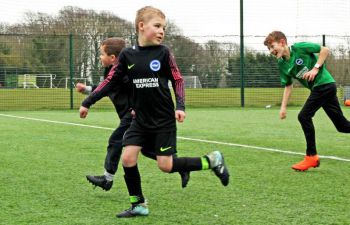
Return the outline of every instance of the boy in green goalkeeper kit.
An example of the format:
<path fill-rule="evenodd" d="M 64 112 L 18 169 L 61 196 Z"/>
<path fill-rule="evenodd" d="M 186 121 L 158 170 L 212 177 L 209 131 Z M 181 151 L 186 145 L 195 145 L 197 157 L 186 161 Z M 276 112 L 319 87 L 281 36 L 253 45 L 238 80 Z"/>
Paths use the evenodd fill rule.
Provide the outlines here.
<path fill-rule="evenodd" d="M 326 68 L 324 63 L 329 53 L 329 49 L 318 44 L 306 42 L 296 43 L 289 48 L 286 37 L 281 31 L 274 31 L 265 38 L 264 45 L 268 47 L 270 53 L 278 58 L 278 65 L 280 72 L 281 85 L 285 87 L 280 112 L 280 118 L 285 120 L 287 113 L 287 105 L 293 89 L 293 78 L 299 81 L 304 87 L 309 88 L 311 92 L 299 114 L 298 119 L 302 127 L 307 142 L 306 155 L 304 160 L 292 166 L 293 169 L 300 171 L 305 171 L 312 167 L 318 167 L 320 164 L 320 160 L 317 154 L 314 127 L 312 119 L 316 112 L 322 107 L 335 126 L 338 131 L 344 133 L 350 133 L 350 122 L 344 116 L 342 111 L 336 94 L 337 90 L 334 78 Z M 319 56 L 315 55 L 319 52 Z"/>

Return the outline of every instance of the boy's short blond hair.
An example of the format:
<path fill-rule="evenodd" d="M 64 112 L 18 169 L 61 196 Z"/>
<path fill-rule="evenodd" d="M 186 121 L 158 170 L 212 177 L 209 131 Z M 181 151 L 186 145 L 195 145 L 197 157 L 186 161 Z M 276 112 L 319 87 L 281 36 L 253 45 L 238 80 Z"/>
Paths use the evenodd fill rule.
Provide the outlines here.
<path fill-rule="evenodd" d="M 155 16 L 159 16 L 159 17 L 164 19 L 164 21 L 166 17 L 164 13 L 160 10 L 151 6 L 145 6 L 137 11 L 135 22 L 135 26 L 137 34 L 139 32 L 138 28 L 138 24 L 141 22 L 147 22 Z"/>
<path fill-rule="evenodd" d="M 287 39 L 284 33 L 280 31 L 274 31 L 272 32 L 265 38 L 264 45 L 267 46 L 271 45 L 272 42 L 277 42 L 281 40 L 282 39 L 284 39 L 286 42 L 287 44 Z"/>
<path fill-rule="evenodd" d="M 106 53 L 106 54 L 110 56 L 111 55 L 115 55 L 117 58 L 121 51 L 126 45 L 126 43 L 124 39 L 120 38 L 112 37 L 113 38 L 108 38 L 103 41 L 102 41 L 101 45 L 103 49 Z"/>

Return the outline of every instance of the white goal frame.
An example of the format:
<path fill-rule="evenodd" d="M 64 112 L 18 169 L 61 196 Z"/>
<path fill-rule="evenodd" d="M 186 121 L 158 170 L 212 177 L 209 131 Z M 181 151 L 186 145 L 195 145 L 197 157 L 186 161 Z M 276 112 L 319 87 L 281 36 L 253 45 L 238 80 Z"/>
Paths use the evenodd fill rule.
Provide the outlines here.
<path fill-rule="evenodd" d="M 23 88 L 30 88 L 31 86 L 36 88 L 40 88 L 37 85 L 37 78 L 49 78 L 49 87 L 51 88 L 55 87 L 53 85 L 53 81 L 56 77 L 56 74 L 23 74 Z M 32 81 L 33 77 L 35 80 L 35 82 Z M 43 83 L 46 83 L 46 79 L 45 82 Z"/>
<path fill-rule="evenodd" d="M 185 87 L 188 88 L 202 88 L 202 86 L 198 76 L 183 76 L 183 78 L 185 82 Z"/>

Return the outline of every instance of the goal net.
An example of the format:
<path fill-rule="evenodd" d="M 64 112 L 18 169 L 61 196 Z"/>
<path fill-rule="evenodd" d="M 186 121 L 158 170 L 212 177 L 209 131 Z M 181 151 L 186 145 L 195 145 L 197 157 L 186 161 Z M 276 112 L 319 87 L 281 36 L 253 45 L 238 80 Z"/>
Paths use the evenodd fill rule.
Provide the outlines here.
<path fill-rule="evenodd" d="M 183 77 L 185 84 L 185 88 L 202 88 L 202 86 L 200 81 L 198 77 L 199 76 L 183 76 Z"/>
<path fill-rule="evenodd" d="M 17 86 L 19 88 L 54 88 L 53 81 L 56 77 L 56 75 L 54 74 L 25 74 L 21 75 L 18 75 L 18 79 Z"/>
<path fill-rule="evenodd" d="M 200 81 L 198 77 L 199 76 L 183 76 L 184 81 L 185 85 L 185 88 L 202 88 L 201 82 Z M 170 80 L 168 83 L 169 88 L 172 88 L 172 84 Z"/>

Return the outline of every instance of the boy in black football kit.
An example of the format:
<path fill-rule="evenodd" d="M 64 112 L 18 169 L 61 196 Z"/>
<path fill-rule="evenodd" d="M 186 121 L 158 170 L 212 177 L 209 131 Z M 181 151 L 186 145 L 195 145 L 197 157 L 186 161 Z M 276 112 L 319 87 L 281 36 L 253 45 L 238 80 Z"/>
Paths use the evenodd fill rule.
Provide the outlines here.
<path fill-rule="evenodd" d="M 132 117 L 129 111 L 129 106 L 127 88 L 122 82 L 119 82 L 112 91 L 107 94 L 114 105 L 120 119 L 120 123 L 117 129 L 113 131 L 113 132 L 109 139 L 108 143 L 107 152 L 104 165 L 105 171 L 103 176 L 97 176 L 87 175 L 86 177 L 88 181 L 96 186 L 98 186 L 107 191 L 110 190 L 113 184 L 113 179 L 117 169 L 122 150 L 122 139 L 125 132 L 129 127 L 132 119 Z M 100 59 L 102 64 L 105 68 L 104 73 L 105 78 L 110 72 L 113 72 L 112 68 L 115 63 L 120 52 L 125 46 L 125 40 L 118 38 L 108 38 L 102 42 L 100 50 Z M 80 110 L 81 119 L 87 117 L 88 109 L 96 102 L 91 100 L 90 95 L 82 103 Z M 78 82 L 77 87 L 77 91 L 86 94 L 91 94 L 98 86 L 86 86 Z"/>
<path fill-rule="evenodd" d="M 185 118 L 184 93 L 184 85 L 183 80 L 173 57 L 170 53 L 168 48 L 162 45 L 165 29 L 165 15 L 159 10 L 150 6 L 140 9 L 137 13 L 135 24 L 138 35 L 138 46 L 124 49 L 120 54 L 114 74 L 110 74 L 99 86 L 95 91 L 95 97 L 105 94 L 109 89 L 115 85 L 117 81 L 128 77 L 133 86 L 133 108 L 136 113 L 136 117 L 132 122 L 130 128 L 126 131 L 123 142 L 125 148 L 122 158 L 123 166 L 125 173 L 124 177 L 130 197 L 131 207 L 116 216 L 123 217 L 144 216 L 149 214 L 142 192 L 140 175 L 138 171 L 137 162 L 138 155 L 142 147 L 147 146 L 147 150 L 154 152 L 157 156 L 158 167 L 165 172 L 180 172 L 212 169 L 219 178 L 224 186 L 228 185 L 229 181 L 229 174 L 224 162 L 223 156 L 219 151 L 215 151 L 203 157 L 182 157 L 176 158 L 172 156 L 176 151 L 176 121 L 183 122 Z M 174 106 L 168 84 L 169 79 L 174 89 L 176 101 L 176 110 L 174 113 Z"/>
<path fill-rule="evenodd" d="M 105 170 L 104 175 L 98 176 L 87 175 L 86 177 L 89 182 L 101 188 L 106 191 L 110 190 L 113 184 L 113 179 L 118 167 L 118 165 L 122 151 L 122 141 L 124 133 L 130 126 L 132 120 L 132 116 L 130 112 L 129 99 L 129 93 L 130 87 L 127 86 L 128 80 L 124 79 L 117 83 L 105 96 L 108 95 L 114 106 L 120 119 L 120 124 L 113 132 L 109 139 L 107 149 L 104 166 Z M 125 41 L 120 38 L 108 38 L 102 42 L 100 52 L 101 52 L 100 59 L 103 66 L 105 67 L 104 75 L 105 79 L 109 73 L 114 73 L 115 67 L 115 63 L 117 62 L 117 58 L 120 52 L 125 46 Z M 86 118 L 89 109 L 98 99 L 89 96 L 82 102 L 82 106 L 80 109 L 80 114 L 82 118 Z M 97 87 L 96 85 L 92 86 L 86 86 L 79 82 L 76 87 L 78 92 L 86 94 L 91 94 Z M 185 172 L 180 174 L 182 179 L 182 187 L 186 187 L 189 177 L 189 173 Z M 145 152 L 144 155 L 155 160 L 157 155 Z"/>

